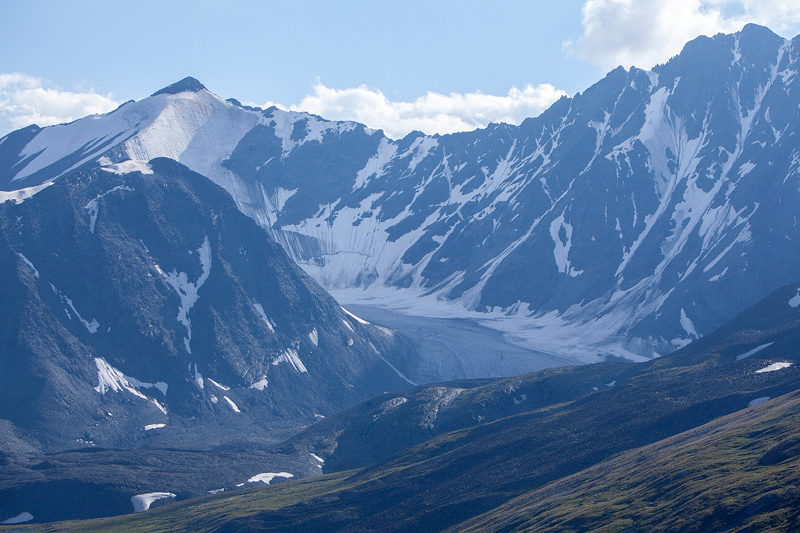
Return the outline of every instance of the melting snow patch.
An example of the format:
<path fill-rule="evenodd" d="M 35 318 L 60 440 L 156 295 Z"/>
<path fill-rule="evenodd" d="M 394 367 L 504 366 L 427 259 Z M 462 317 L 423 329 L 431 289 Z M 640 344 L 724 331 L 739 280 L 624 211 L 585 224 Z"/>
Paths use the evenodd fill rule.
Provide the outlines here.
<path fill-rule="evenodd" d="M 53 184 L 53 182 L 47 182 L 47 183 L 27 188 L 11 191 L 0 191 L 0 204 L 9 201 L 18 204 L 33 196 L 37 193 Z"/>
<path fill-rule="evenodd" d="M 800 306 L 800 288 L 798 288 L 798 293 L 794 297 L 790 299 L 788 303 L 790 307 L 795 308 L 799 306 Z"/>
<path fill-rule="evenodd" d="M 308 373 L 306 368 L 300 359 L 298 354 L 293 348 L 288 348 L 277 358 L 272 362 L 272 365 L 276 366 L 282 362 L 290 364 L 297 372 L 304 373 Z"/>
<path fill-rule="evenodd" d="M 790 367 L 794 364 L 790 362 L 777 362 L 768 366 L 756 371 L 756 373 L 763 373 L 777 371 L 786 368 Z"/>
<path fill-rule="evenodd" d="M 225 391 L 229 391 L 230 387 L 221 384 L 217 382 L 210 378 L 205 378 L 211 383 L 218 388 Z"/>
<path fill-rule="evenodd" d="M 756 165 L 750 161 L 743 163 L 740 167 L 739 172 L 738 172 L 740 177 L 742 177 L 749 173 Z"/>
<path fill-rule="evenodd" d="M 564 220 L 564 213 L 550 224 L 550 234 L 555 244 L 554 253 L 555 260 L 559 273 L 567 274 L 571 277 L 576 277 L 584 272 L 581 270 L 577 270 L 572 266 L 568 257 L 572 243 L 573 226 Z"/>
<path fill-rule="evenodd" d="M 156 429 L 160 429 L 166 427 L 166 424 L 162 423 L 158 423 L 160 424 L 151 424 L 147 425 L 144 427 L 145 431 L 148 431 Z"/>
<path fill-rule="evenodd" d="M 681 310 L 680 323 L 683 328 L 689 336 L 694 336 L 695 338 L 699 338 L 699 335 L 697 333 L 692 321 L 687 315 L 683 307 Z"/>
<path fill-rule="evenodd" d="M 711 282 L 715 282 L 720 280 L 727 272 L 729 267 L 725 267 L 723 271 L 716 275 L 709 278 L 710 283 Z"/>
<path fill-rule="evenodd" d="M 30 268 L 34 275 L 34 277 L 38 279 L 40 276 L 39 272 L 37 270 L 34 266 L 23 254 L 19 253 L 17 253 L 17 254 L 24 263 Z"/>
<path fill-rule="evenodd" d="M 318 346 L 318 333 L 315 327 L 308 335 L 309 338 L 312 343 L 316 346 Z"/>
<path fill-rule="evenodd" d="M 527 395 L 523 394 L 521 394 L 520 397 L 520 399 L 514 398 L 513 399 L 515 405 L 518 405 L 527 400 Z"/>
<path fill-rule="evenodd" d="M 96 333 L 99 326 L 99 323 L 94 319 L 90 322 L 85 320 L 77 311 L 71 299 L 62 294 L 52 283 L 50 285 L 52 290 L 62 299 L 62 302 L 66 303 L 72 310 L 79 320 L 82 323 L 89 333 Z M 65 311 L 70 319 L 72 318 L 69 312 L 66 309 Z"/>
<path fill-rule="evenodd" d="M 27 522 L 33 519 L 33 515 L 28 512 L 23 512 L 16 516 L 8 519 L 0 523 L 0 524 L 7 525 L 18 524 Z"/>
<path fill-rule="evenodd" d="M 90 218 L 89 231 L 92 235 L 94 232 L 97 218 L 99 211 L 99 207 L 98 200 L 101 198 L 118 190 L 134 191 L 136 189 L 122 185 L 113 188 L 105 193 L 99 195 L 95 198 L 87 203 L 85 207 Z"/>
<path fill-rule="evenodd" d="M 262 305 L 254 300 L 253 301 L 254 307 L 262 318 L 266 324 L 270 332 L 274 333 L 275 331 L 274 329 L 275 325 L 269 318 L 266 314 L 264 310 Z"/>
<path fill-rule="evenodd" d="M 95 390 L 103 395 L 109 390 L 117 392 L 125 390 L 143 399 L 147 399 L 147 397 L 137 390 L 126 378 L 120 371 L 114 368 L 107 363 L 104 358 L 96 358 L 94 359 L 98 372 L 98 377 L 99 383 Z"/>
<path fill-rule="evenodd" d="M 238 407 L 234 402 L 233 400 L 226 396 L 223 396 L 226 401 L 234 412 L 238 413 L 242 413 Z"/>
<path fill-rule="evenodd" d="M 769 398 L 771 397 L 761 397 L 753 400 L 748 403 L 748 407 L 752 407 L 761 403 L 763 403 L 771 399 Z"/>
<path fill-rule="evenodd" d="M 180 302 L 177 319 L 180 323 L 184 325 L 187 331 L 187 335 L 184 339 L 184 343 L 187 353 L 191 354 L 190 343 L 192 334 L 191 327 L 191 323 L 188 317 L 189 311 L 199 298 L 198 291 L 208 278 L 210 273 L 211 265 L 211 251 L 209 239 L 205 236 L 203 243 L 197 250 L 200 260 L 202 270 L 201 274 L 195 283 L 189 282 L 187 274 L 183 272 L 178 273 L 175 269 L 167 275 L 156 265 L 157 270 L 163 275 L 167 282 L 179 296 Z"/>
<path fill-rule="evenodd" d="M 156 492 L 152 493 L 148 493 L 134 496 L 131 499 L 135 513 L 142 512 L 148 510 L 155 501 L 168 498 L 176 498 L 176 494 L 165 492 Z"/>
<path fill-rule="evenodd" d="M 221 489 L 216 489 L 208 491 L 208 494 L 213 495 L 221 493 L 225 491 L 225 488 L 219 488 Z"/>
<path fill-rule="evenodd" d="M 745 359 L 751 356 L 772 345 L 773 341 L 759 346 L 743 354 L 738 355 L 735 360 L 737 361 Z"/>
<path fill-rule="evenodd" d="M 162 413 L 166 415 L 167 414 L 167 410 L 156 400 L 154 399 L 150 399 L 150 400 Z"/>
<path fill-rule="evenodd" d="M 120 175 L 135 172 L 140 172 L 143 174 L 153 174 L 153 171 L 148 162 L 139 160 L 128 160 L 120 163 L 107 165 L 102 167 L 102 170 Z"/>
<path fill-rule="evenodd" d="M 313 453 L 310 453 L 310 456 L 316 460 L 321 463 L 322 463 L 326 462 L 320 457 Z"/>
<path fill-rule="evenodd" d="M 345 308 L 341 307 L 342 310 L 347 314 L 358 322 L 364 325 L 370 325 L 370 322 L 364 320 L 345 309 Z M 348 323 L 348 327 L 350 327 Z M 352 326 L 350 329 L 352 330 Z"/>
<path fill-rule="evenodd" d="M 139 389 L 144 388 L 155 388 L 159 390 L 165 397 L 168 389 L 168 384 L 164 382 L 160 382 L 152 383 L 142 382 L 137 379 L 130 376 L 124 376 L 132 385 Z"/>
<path fill-rule="evenodd" d="M 611 382 L 606 384 L 605 386 L 611 388 L 609 387 L 614 387 L 616 384 L 616 380 L 615 380 Z"/>
<path fill-rule="evenodd" d="M 200 389 L 204 389 L 204 380 L 202 376 L 199 372 L 196 363 L 194 363 L 194 380 Z M 191 371 L 191 363 L 190 365 L 190 373 Z"/>
<path fill-rule="evenodd" d="M 262 473 L 252 477 L 248 479 L 248 482 L 253 483 L 264 482 L 262 483 L 268 484 L 276 477 L 289 478 L 294 477 L 293 474 L 285 472 L 278 473 Z"/>
<path fill-rule="evenodd" d="M 268 385 L 268 381 L 265 375 L 262 379 L 257 382 L 254 383 L 249 387 L 257 390 L 262 391 L 266 389 Z"/>

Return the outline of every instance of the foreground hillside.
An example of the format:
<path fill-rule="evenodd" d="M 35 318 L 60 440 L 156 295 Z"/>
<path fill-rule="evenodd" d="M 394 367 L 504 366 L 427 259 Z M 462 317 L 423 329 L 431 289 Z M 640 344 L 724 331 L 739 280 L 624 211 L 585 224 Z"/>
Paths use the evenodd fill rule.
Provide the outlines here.
<path fill-rule="evenodd" d="M 550 371 L 482 384 L 447 384 L 413 389 L 365 403 L 311 428 L 291 441 L 296 448 L 305 445 L 325 459 L 326 475 L 268 488 L 179 503 L 146 514 L 80 524 L 82 530 L 309 531 L 437 531 L 446 529 L 583 531 L 590 530 L 757 530 L 764 527 L 791 532 L 796 519 L 796 494 L 790 489 L 800 481 L 796 437 L 799 428 L 800 290 L 796 284 L 777 291 L 721 329 L 674 354 L 649 363 L 602 363 L 559 372 Z M 400 450 L 387 445 L 400 434 L 422 441 Z M 438 388 L 456 392 L 446 403 L 432 393 Z M 69 530 L 72 525 L 49 525 L 51 531 Z"/>

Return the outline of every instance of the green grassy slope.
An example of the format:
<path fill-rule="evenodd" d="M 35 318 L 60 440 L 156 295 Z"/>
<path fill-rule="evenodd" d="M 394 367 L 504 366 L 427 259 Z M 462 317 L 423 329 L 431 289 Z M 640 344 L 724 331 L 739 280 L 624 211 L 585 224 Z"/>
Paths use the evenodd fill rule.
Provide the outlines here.
<path fill-rule="evenodd" d="M 528 410 L 501 415 L 505 406 L 519 408 L 520 390 L 542 391 L 542 373 L 518 377 L 511 392 L 503 393 L 508 382 L 500 381 L 479 385 L 434 413 L 433 428 L 441 431 L 431 439 L 382 457 L 366 468 L 210 498 L 180 502 L 140 515 L 69 525 L 53 525 L 44 531 L 61 531 L 73 527 L 101 531 L 437 531 L 469 527 L 501 531 L 539 527 L 583 531 L 602 526 L 613 530 L 648 531 L 663 524 L 684 525 L 667 519 L 684 519 L 702 529 L 739 528 L 792 507 L 793 460 L 795 445 L 785 436 L 797 433 L 796 396 L 790 395 L 800 388 L 800 309 L 786 304 L 797 292 L 796 286 L 788 286 L 742 314 L 724 328 L 670 356 L 641 365 L 619 367 L 616 383 L 586 392 L 554 395 L 549 402 L 531 397 Z M 335 425 L 328 457 L 354 457 L 353 450 L 374 451 L 421 420 L 397 409 L 383 413 L 385 430 L 375 431 L 362 425 L 381 411 L 363 407 Z M 583 390 L 592 371 L 606 379 L 610 363 L 581 368 L 574 383 Z M 426 406 L 426 392 L 417 390 L 403 405 Z M 773 372 L 758 372 L 777 361 L 794 364 Z M 781 514 L 775 527 L 786 530 L 793 517 Z M 481 421 L 461 416 L 471 410 L 486 417 Z M 776 399 L 750 408 L 751 401 L 766 397 Z M 707 448 L 702 442 L 723 439 Z M 571 481 L 586 474 L 586 483 Z M 762 349 L 745 358 L 739 357 L 757 348 Z M 609 487 L 592 493 L 592 487 Z M 549 502 L 540 508 L 538 498 Z"/>
<path fill-rule="evenodd" d="M 800 393 L 794 392 L 727 416 L 662 441 L 630 451 L 530 492 L 452 529 L 461 532 L 496 531 L 557 532 L 670 531 L 800 531 Z"/>

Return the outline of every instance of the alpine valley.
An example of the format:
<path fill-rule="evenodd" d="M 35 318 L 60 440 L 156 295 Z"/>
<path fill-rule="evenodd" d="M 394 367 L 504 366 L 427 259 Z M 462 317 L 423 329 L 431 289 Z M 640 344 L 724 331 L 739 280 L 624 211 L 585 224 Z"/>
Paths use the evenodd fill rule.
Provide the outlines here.
<path fill-rule="evenodd" d="M 761 26 L 749 25 L 737 34 L 695 38 L 679 55 L 649 71 L 618 68 L 581 94 L 563 98 L 537 118 L 444 136 L 413 133 L 397 141 L 357 123 L 329 121 L 307 113 L 251 107 L 220 98 L 190 77 L 109 113 L 45 128 L 30 126 L 0 138 L 0 488 L 0 520 L 44 522 L 118 515 L 184 499 L 138 516 L 33 526 L 38 530 L 327 531 L 589 531 L 792 530 L 798 527 L 798 377 L 800 321 L 800 37 L 787 41 Z"/>

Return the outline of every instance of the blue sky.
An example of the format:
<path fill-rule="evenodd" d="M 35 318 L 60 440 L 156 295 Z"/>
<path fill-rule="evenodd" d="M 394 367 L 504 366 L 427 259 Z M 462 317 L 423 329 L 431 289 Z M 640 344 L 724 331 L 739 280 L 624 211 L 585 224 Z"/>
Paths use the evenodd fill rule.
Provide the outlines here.
<path fill-rule="evenodd" d="M 480 126 L 490 121 L 518 122 L 525 116 L 539 113 L 561 95 L 581 92 L 618 64 L 648 68 L 678 52 L 684 43 L 697 35 L 736 31 L 747 21 L 765 24 L 786 38 L 800 33 L 800 7 L 795 0 L 503 0 L 491 2 L 441 0 L 239 1 L 204 0 L 180 1 L 2 0 L 0 8 L 0 135 L 31 122 L 45 125 L 109 110 L 128 99 L 139 99 L 185 76 L 195 76 L 216 94 L 256 105 L 274 104 L 318 113 L 326 118 L 359 120 L 398 136 L 413 128 L 442 133 Z"/>

